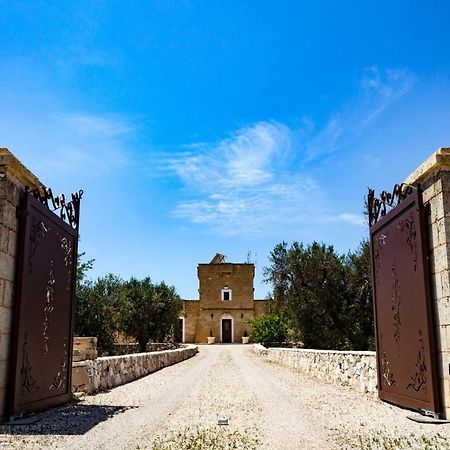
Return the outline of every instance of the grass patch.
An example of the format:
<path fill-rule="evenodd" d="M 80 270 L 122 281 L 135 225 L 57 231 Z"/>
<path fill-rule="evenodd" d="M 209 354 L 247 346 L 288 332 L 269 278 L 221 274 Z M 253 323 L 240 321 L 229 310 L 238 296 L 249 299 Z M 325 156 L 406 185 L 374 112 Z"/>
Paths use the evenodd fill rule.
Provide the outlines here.
<path fill-rule="evenodd" d="M 405 449 L 418 450 L 438 450 L 450 448 L 450 442 L 449 438 L 438 433 L 431 435 L 426 434 L 414 435 L 416 434 L 394 436 L 381 432 L 372 431 L 371 433 L 365 434 L 358 434 L 351 436 L 345 436 L 341 435 L 338 440 L 339 448 L 348 448 L 366 450 L 401 450 Z"/>
<path fill-rule="evenodd" d="M 203 428 L 197 427 L 196 429 L 186 428 L 183 430 L 175 433 L 171 436 L 167 438 L 158 438 L 152 446 L 152 450 L 229 450 L 233 449 L 246 450 L 254 450 L 259 448 L 260 442 L 257 436 L 257 431 L 254 429 L 248 429 L 243 431 L 233 430 L 227 427 L 218 426 L 213 428 Z"/>

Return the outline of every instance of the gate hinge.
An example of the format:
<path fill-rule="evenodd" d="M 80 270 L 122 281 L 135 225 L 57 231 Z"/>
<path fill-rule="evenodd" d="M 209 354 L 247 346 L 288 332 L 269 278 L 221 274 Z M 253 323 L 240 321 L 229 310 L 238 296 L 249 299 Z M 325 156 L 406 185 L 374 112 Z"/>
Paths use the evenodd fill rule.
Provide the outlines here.
<path fill-rule="evenodd" d="M 29 212 L 24 210 L 21 206 L 16 206 L 16 217 L 17 219 L 21 219 L 22 217 L 26 215 L 28 216 L 29 214 Z"/>
<path fill-rule="evenodd" d="M 430 417 L 437 419 L 439 418 L 439 415 L 436 413 L 432 411 L 424 409 L 419 408 L 418 411 L 420 414 L 425 416 Z"/>

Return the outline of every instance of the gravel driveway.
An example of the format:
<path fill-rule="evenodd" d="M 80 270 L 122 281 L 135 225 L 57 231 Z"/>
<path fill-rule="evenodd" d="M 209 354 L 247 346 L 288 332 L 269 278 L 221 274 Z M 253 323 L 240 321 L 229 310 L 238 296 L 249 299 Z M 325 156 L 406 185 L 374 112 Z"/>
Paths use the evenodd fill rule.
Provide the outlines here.
<path fill-rule="evenodd" d="M 347 389 L 312 381 L 287 368 L 267 362 L 264 358 L 254 355 L 250 346 L 236 345 L 201 346 L 198 355 L 190 359 L 108 392 L 89 397 L 67 406 L 53 409 L 40 414 L 40 420 L 32 426 L 0 426 L 0 448 L 127 449 L 150 449 L 155 450 L 174 449 L 330 449 L 353 448 L 376 449 L 395 448 L 450 448 L 450 425 L 423 425 L 410 421 L 405 417 L 411 413 Z M 218 418 L 229 418 L 229 425 L 217 426 Z"/>

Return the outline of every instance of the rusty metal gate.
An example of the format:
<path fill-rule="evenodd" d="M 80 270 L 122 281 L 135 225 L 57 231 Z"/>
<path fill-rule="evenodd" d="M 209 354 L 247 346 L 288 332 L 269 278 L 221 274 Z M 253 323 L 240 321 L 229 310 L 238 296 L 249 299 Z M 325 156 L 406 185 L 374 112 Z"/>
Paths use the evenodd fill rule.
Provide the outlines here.
<path fill-rule="evenodd" d="M 427 250 L 424 206 L 420 190 L 402 184 L 396 185 L 392 193 L 382 192 L 379 199 L 375 198 L 374 190 L 369 190 L 368 202 L 372 257 L 373 285 L 377 351 L 378 389 L 380 398 L 406 408 L 421 409 L 437 414 L 439 410 L 434 343 L 427 257 Z"/>
<path fill-rule="evenodd" d="M 15 416 L 69 401 L 71 396 L 71 373 L 73 334 L 74 299 L 76 274 L 79 210 L 82 191 L 72 195 L 71 201 L 66 202 L 64 195 L 55 198 L 49 188 L 43 188 L 32 191 L 26 191 L 23 196 L 20 211 L 20 226 L 19 245 L 17 257 L 16 297 L 10 375 L 10 391 L 9 414 Z"/>

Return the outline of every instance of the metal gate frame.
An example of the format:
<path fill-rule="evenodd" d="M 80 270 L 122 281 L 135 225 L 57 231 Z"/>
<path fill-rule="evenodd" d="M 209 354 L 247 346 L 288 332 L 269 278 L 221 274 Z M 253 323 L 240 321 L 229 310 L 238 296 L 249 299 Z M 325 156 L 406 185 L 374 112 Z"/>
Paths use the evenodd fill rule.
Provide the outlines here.
<path fill-rule="evenodd" d="M 72 357 L 76 276 L 78 246 L 80 201 L 84 191 L 72 194 L 72 200 L 67 202 L 64 195 L 54 197 L 50 188 L 41 187 L 32 191 L 26 189 L 21 200 L 21 205 L 18 210 L 19 216 L 19 231 L 15 294 L 15 307 L 10 365 L 8 414 L 11 418 L 24 413 L 33 412 L 70 401 L 72 396 Z M 32 259 L 39 245 L 39 239 L 47 230 L 38 230 L 38 240 L 32 241 L 30 232 L 33 225 L 30 218 L 32 210 L 58 229 L 62 233 L 66 234 L 61 237 L 60 246 L 64 255 L 63 260 L 67 274 L 66 283 L 67 297 L 70 301 L 67 333 L 63 340 L 63 352 L 59 354 L 58 365 L 59 371 L 50 380 L 46 379 L 48 385 L 43 398 L 24 401 L 22 393 L 25 389 L 28 393 L 38 392 L 36 378 L 31 375 L 31 367 L 27 350 L 28 341 L 27 331 L 23 329 L 26 325 L 26 305 L 24 297 L 24 283 L 31 272 Z M 50 313 L 43 308 L 44 324 L 39 323 L 39 317 L 35 320 L 43 330 L 44 349 L 50 356 L 47 329 L 50 325 Z M 69 245 L 68 240 L 62 241 L 65 236 L 72 238 L 70 250 L 63 247 L 63 243 Z M 51 285 L 61 289 L 54 279 Z M 47 303 L 49 301 L 47 290 Z M 39 225 L 45 223 L 41 221 Z"/>
<path fill-rule="evenodd" d="M 437 416 L 440 412 L 439 386 L 437 376 L 434 329 L 432 310 L 427 247 L 427 229 L 425 219 L 425 212 L 420 187 L 416 189 L 406 185 L 402 184 L 395 186 L 392 193 L 381 192 L 380 199 L 375 198 L 373 190 L 369 190 L 368 202 L 370 231 L 374 309 L 374 318 L 376 337 L 378 391 L 380 399 L 411 409 L 420 409 Z M 423 285 L 421 296 L 425 304 L 423 309 L 425 313 L 423 336 L 419 333 L 422 346 L 422 362 L 416 361 L 416 365 L 420 379 L 418 383 L 426 384 L 427 401 L 409 397 L 398 392 L 394 392 L 388 378 L 393 375 L 381 341 L 379 308 L 381 308 L 380 301 L 377 297 L 377 263 L 377 250 L 374 241 L 375 234 L 388 227 L 411 208 L 415 208 L 418 220 L 414 222 L 416 236 L 415 245 L 415 268 L 419 280 Z M 397 315 L 400 315 L 400 292 L 399 294 Z M 396 315 L 395 304 L 392 309 L 394 317 Z M 400 334 L 400 318 L 398 318 L 399 326 L 397 330 Z M 400 360 L 400 350 L 398 350 L 398 360 Z M 393 208 L 387 213 L 388 206 Z M 396 266 L 392 265 L 392 272 Z M 408 389 L 409 385 L 403 391 Z"/>

